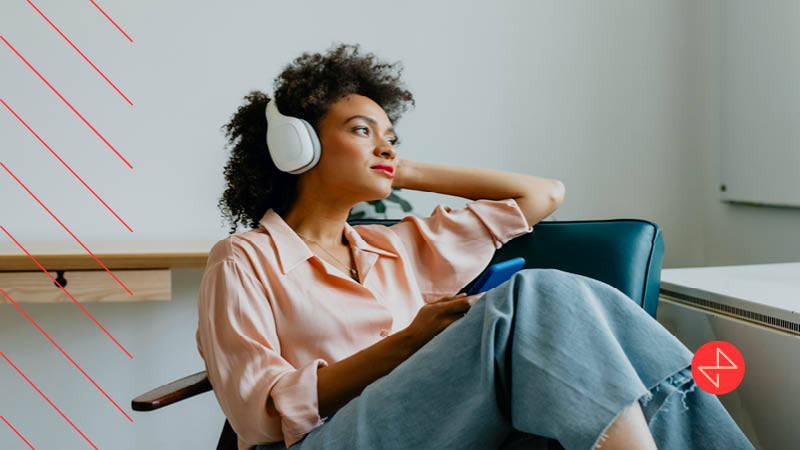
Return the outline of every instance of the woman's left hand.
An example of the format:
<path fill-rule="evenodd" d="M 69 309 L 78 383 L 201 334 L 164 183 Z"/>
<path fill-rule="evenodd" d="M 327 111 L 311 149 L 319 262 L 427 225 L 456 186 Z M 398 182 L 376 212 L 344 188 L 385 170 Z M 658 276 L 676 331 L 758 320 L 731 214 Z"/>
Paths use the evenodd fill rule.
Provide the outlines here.
<path fill-rule="evenodd" d="M 405 188 L 405 181 L 407 178 L 410 167 L 409 166 L 408 161 L 402 158 L 397 158 L 395 167 L 394 176 L 392 180 L 392 188 Z"/>

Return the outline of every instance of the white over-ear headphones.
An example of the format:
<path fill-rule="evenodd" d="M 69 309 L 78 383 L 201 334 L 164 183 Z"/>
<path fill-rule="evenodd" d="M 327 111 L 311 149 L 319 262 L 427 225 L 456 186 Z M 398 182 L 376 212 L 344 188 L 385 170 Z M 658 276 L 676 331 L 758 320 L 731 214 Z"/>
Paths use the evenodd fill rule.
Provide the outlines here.
<path fill-rule="evenodd" d="M 267 129 L 267 143 L 270 155 L 274 163 L 279 170 L 294 174 L 298 174 L 308 171 L 318 163 L 321 152 L 321 145 L 314 129 L 306 120 L 281 114 L 278 110 L 273 98 L 268 103 L 265 112 L 268 124 Z"/>

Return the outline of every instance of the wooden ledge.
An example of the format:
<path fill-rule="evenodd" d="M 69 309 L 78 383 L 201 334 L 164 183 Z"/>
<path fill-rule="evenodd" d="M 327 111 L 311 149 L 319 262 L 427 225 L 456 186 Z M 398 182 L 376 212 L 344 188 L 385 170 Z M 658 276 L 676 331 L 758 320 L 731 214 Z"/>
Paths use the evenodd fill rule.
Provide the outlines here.
<path fill-rule="evenodd" d="M 207 240 L 166 241 L 83 241 L 87 248 L 104 264 L 110 269 L 160 269 L 183 268 L 203 268 L 206 264 L 208 253 L 217 241 Z M 20 242 L 30 254 L 47 270 L 103 270 L 102 266 L 82 247 L 75 241 L 34 241 L 36 242 Z M 0 245 L 0 272 L 42 271 L 28 255 L 13 242 L 6 241 Z"/>

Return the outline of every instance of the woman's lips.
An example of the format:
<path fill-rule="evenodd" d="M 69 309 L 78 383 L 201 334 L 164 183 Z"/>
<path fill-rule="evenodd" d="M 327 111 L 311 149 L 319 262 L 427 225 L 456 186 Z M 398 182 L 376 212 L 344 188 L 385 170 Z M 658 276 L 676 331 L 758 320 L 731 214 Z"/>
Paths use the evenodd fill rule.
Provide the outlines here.
<path fill-rule="evenodd" d="M 392 170 L 386 167 L 375 167 L 371 169 L 373 170 L 381 172 L 390 178 L 394 178 L 393 172 Z"/>

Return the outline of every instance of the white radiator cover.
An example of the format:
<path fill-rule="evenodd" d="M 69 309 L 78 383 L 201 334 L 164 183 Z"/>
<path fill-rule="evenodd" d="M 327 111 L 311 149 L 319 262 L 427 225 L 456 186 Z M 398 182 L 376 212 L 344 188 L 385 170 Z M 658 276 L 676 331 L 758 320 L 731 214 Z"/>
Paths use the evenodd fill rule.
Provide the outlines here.
<path fill-rule="evenodd" d="M 668 269 L 662 271 L 661 293 L 657 313 L 657 320 L 693 352 L 708 341 L 721 340 L 734 344 L 743 355 L 745 363 L 745 375 L 739 387 L 731 392 L 718 397 L 745 434 L 757 449 L 778 449 L 795 448 L 800 438 L 800 428 L 796 425 L 800 410 L 800 327 L 800 263 Z"/>

